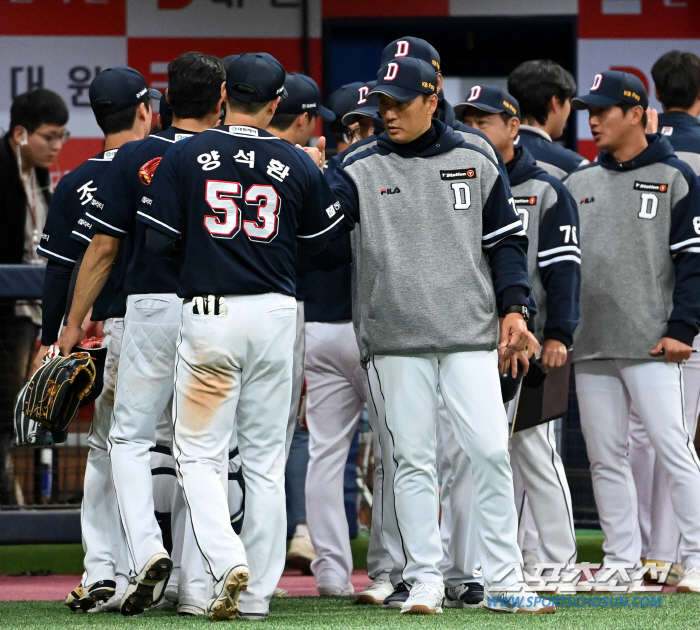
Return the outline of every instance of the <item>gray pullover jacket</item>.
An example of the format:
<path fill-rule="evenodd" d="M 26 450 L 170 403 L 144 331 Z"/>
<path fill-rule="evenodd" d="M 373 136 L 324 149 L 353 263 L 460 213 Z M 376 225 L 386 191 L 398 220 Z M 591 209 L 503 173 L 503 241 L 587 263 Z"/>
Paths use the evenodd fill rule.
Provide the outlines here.
<path fill-rule="evenodd" d="M 434 120 L 431 130 L 409 146 L 392 143 L 384 133 L 378 137 L 377 144 L 358 153 L 336 169 L 332 188 L 341 203 L 349 225 L 356 228 L 356 277 L 353 315 L 363 358 L 377 354 L 404 355 L 496 349 L 498 338 L 498 314 L 511 305 L 526 304 L 530 289 L 527 273 L 527 240 L 508 187 L 494 161 L 441 122 Z"/>

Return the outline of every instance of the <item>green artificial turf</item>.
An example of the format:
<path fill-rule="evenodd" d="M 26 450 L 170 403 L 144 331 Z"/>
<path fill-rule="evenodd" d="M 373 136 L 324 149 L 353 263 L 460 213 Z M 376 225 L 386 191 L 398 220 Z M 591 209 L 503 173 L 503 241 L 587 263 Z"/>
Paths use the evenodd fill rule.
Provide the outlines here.
<path fill-rule="evenodd" d="M 375 630 L 414 628 L 464 629 L 477 630 L 488 629 L 499 630 L 511 628 L 550 628 L 558 630 L 590 630 L 607 629 L 622 630 L 644 628 L 671 628 L 675 630 L 698 627 L 698 614 L 700 610 L 700 595 L 663 595 L 661 606 L 656 608 L 637 608 L 603 609 L 597 608 L 561 609 L 556 614 L 536 616 L 495 613 L 485 610 L 445 610 L 444 614 L 428 617 L 407 617 L 394 610 L 384 610 L 378 607 L 353 606 L 351 598 L 334 599 L 306 598 L 277 599 L 272 602 L 270 618 L 263 623 L 263 627 L 272 628 L 315 630 L 325 629 L 342 630 Z M 199 627 L 211 627 L 204 618 L 180 618 L 172 611 L 150 611 L 136 618 L 125 618 L 116 613 L 91 614 L 71 613 L 62 603 L 34 602 L 17 602 L 13 603 L 0 603 L 0 629 L 9 630 L 102 628 L 157 629 Z"/>

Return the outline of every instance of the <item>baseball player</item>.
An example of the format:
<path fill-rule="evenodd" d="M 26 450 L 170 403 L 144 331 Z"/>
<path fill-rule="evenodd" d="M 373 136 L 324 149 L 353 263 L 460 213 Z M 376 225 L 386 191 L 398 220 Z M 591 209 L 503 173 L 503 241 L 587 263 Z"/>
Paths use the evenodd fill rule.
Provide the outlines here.
<path fill-rule="evenodd" d="M 700 592 L 700 463 L 685 425 L 682 362 L 691 357 L 691 345 L 700 325 L 700 276 L 696 253 L 698 239 L 695 216 L 700 198 L 697 177 L 689 166 L 674 156 L 672 147 L 663 135 L 645 135 L 647 94 L 639 78 L 626 72 L 610 71 L 596 74 L 589 94 L 571 100 L 574 108 L 588 110 L 593 139 L 602 151 L 596 162 L 573 173 L 564 182 L 579 205 L 582 256 L 581 323 L 576 331 L 574 349 L 576 383 L 583 431 L 591 467 L 594 492 L 605 539 L 604 570 L 596 574 L 594 588 L 605 591 L 614 581 L 629 582 L 624 568 L 640 566 L 641 545 L 635 491 L 627 454 L 629 410 L 634 405 L 668 478 L 670 499 L 682 534 L 681 550 L 686 574 L 677 589 L 684 592 Z"/>
<path fill-rule="evenodd" d="M 83 234 L 85 222 L 82 218 L 116 153 L 124 143 L 145 138 L 150 130 L 150 98 L 160 96 L 155 90 L 148 90 L 143 75 L 130 67 L 114 67 L 101 72 L 92 82 L 89 89 L 90 102 L 97 121 L 105 136 L 104 150 L 62 178 L 57 186 L 37 252 L 48 260 L 42 300 L 42 340 L 34 364 L 35 370 L 39 367 L 49 347 L 57 340 L 69 298 L 71 276 L 91 238 Z M 94 610 L 99 602 L 110 600 L 109 605 L 99 606 L 104 610 L 110 610 L 126 589 L 128 578 L 128 561 L 111 476 L 107 445 L 107 437 L 112 409 L 116 371 L 123 328 L 123 314 L 114 309 L 114 274 L 95 302 L 91 317 L 93 321 L 104 321 L 104 344 L 107 349 L 103 391 L 95 403 L 95 410 L 87 440 L 89 449 L 85 474 L 81 520 L 85 573 L 80 585 L 67 597 L 66 604 L 73 609 Z M 124 260 L 116 262 L 117 273 Z"/>
<path fill-rule="evenodd" d="M 311 573 L 310 564 L 317 557 L 309 534 L 306 511 L 305 485 L 309 454 L 309 432 L 297 421 L 304 380 L 305 336 L 304 329 L 304 294 L 297 285 L 297 331 L 295 339 L 293 372 L 294 376 L 287 437 L 288 460 L 285 477 L 285 484 L 287 507 L 287 527 L 291 540 L 286 562 L 290 567 L 302 570 L 306 575 Z M 285 88 L 287 95 L 280 103 L 268 127 L 270 133 L 294 145 L 305 146 L 312 137 L 319 116 L 329 122 L 335 119 L 335 114 L 321 104 L 320 90 L 312 78 L 302 74 L 288 73 L 285 79 Z"/>
<path fill-rule="evenodd" d="M 522 124 L 515 142 L 515 147 L 524 146 L 535 159 L 537 164 L 549 174 L 560 180 L 577 168 L 589 162 L 580 155 L 552 141 L 562 137 L 571 109 L 570 99 L 576 94 L 576 84 L 572 75 L 557 63 L 547 60 L 532 60 L 519 64 L 508 77 L 508 91 L 520 104 Z"/>
<path fill-rule="evenodd" d="M 652 69 L 657 98 L 662 103 L 663 111 L 658 117 L 658 130 L 671 144 L 677 157 L 689 164 L 696 174 L 700 174 L 700 126 L 697 117 L 700 112 L 700 58 L 691 52 L 670 51 L 657 60 Z M 643 466 L 632 468 L 639 497 L 649 491 L 649 505 L 646 511 L 647 523 L 643 522 L 643 507 L 640 499 L 640 527 L 643 533 L 646 526 L 649 530 L 648 546 L 641 551 L 648 561 L 682 563 L 682 555 L 679 548 L 681 536 L 669 497 L 669 481 L 659 459 L 655 458 L 653 449 L 643 428 L 638 434 L 635 452 L 641 451 Z M 695 436 L 700 405 L 700 360 L 695 352 L 683 366 L 685 417 L 686 427 L 691 438 Z M 682 576 L 683 565 L 675 564 L 672 571 L 677 581 Z M 693 349 L 700 349 L 700 338 L 696 337 L 693 343 Z M 650 460 L 643 457 L 645 452 L 650 452 Z"/>
<path fill-rule="evenodd" d="M 208 609 L 210 619 L 263 618 L 269 615 L 269 602 L 284 566 L 285 528 L 284 474 L 286 433 L 292 385 L 293 346 L 296 328 L 295 273 L 297 244 L 313 251 L 321 250 L 343 217 L 318 166 L 299 149 L 265 131 L 284 92 L 284 67 L 267 53 L 247 53 L 228 64 L 226 84 L 227 106 L 226 124 L 189 139 L 164 156 L 155 183 L 153 206 L 138 216 L 162 242 L 152 239 L 152 249 L 164 253 L 179 245 L 183 262 L 177 293 L 184 300 L 175 374 L 174 443 L 179 478 L 190 512 L 194 533 L 215 583 Z M 225 491 L 219 479 L 223 460 L 234 427 L 234 415 L 246 490 L 246 515 L 240 538 L 231 529 Z"/>
<path fill-rule="evenodd" d="M 510 94 L 495 86 L 474 86 L 466 102 L 455 106 L 458 118 L 484 132 L 498 149 L 504 159 L 517 209 L 529 240 L 528 262 L 530 279 L 538 308 L 534 334 L 542 345 L 541 362 L 548 371 L 563 366 L 567 359 L 567 349 L 573 344 L 573 335 L 579 320 L 580 252 L 578 212 L 574 200 L 561 182 L 538 166 L 526 147 L 513 145 L 519 131 L 520 104 Z M 548 563 L 560 563 L 570 567 L 576 560 L 577 551 L 569 489 L 561 459 L 556 450 L 552 422 L 513 433 L 511 440 L 511 461 L 518 470 L 540 535 L 542 560 Z M 522 516 L 522 496 L 515 506 Z M 514 413 L 517 406 L 517 399 L 510 403 Z"/>
<path fill-rule="evenodd" d="M 495 597 L 529 587 L 518 585 L 512 569 L 522 562 L 516 539 L 517 519 L 512 498 L 512 480 L 507 453 L 507 424 L 500 398 L 497 346 L 503 361 L 525 347 L 528 291 L 526 240 L 509 191 L 494 161 L 432 115 L 437 107 L 437 74 L 431 65 L 411 57 L 396 58 L 380 70 L 375 92 L 379 93 L 379 110 L 386 130 L 372 148 L 354 155 L 337 169 L 333 187 L 357 233 L 357 280 L 354 316 L 363 362 L 375 373 L 380 388 L 371 390 L 371 397 L 384 400 L 383 420 L 390 438 L 382 452 L 386 472 L 388 460 L 395 460 L 394 503 L 405 558 L 401 577 L 411 590 L 400 611 L 409 614 L 441 613 L 445 587 L 439 568 L 443 553 L 438 526 L 435 430 L 438 385 L 444 398 L 460 445 L 473 461 L 483 553 L 482 564 L 488 591 Z M 532 600 L 521 608 L 524 612 L 554 612 L 554 607 Z M 500 345 L 497 324 L 499 312 L 503 317 Z"/>
<path fill-rule="evenodd" d="M 111 466 L 120 513 L 131 556 L 133 576 L 122 600 L 121 613 L 127 615 L 139 614 L 153 603 L 153 586 L 169 577 L 173 565 L 163 545 L 162 536 L 155 517 L 149 450 L 156 445 L 156 427 L 159 417 L 170 409 L 176 340 L 180 319 L 181 301 L 175 293 L 178 268 L 177 261 L 157 258 L 146 247 L 145 227 L 135 222 L 139 203 L 148 204 L 148 189 L 161 157 L 179 141 L 214 125 L 221 109 L 224 69 L 220 60 L 200 53 L 185 53 L 169 64 L 167 95 L 173 111 L 173 123 L 170 128 L 139 143 L 131 143 L 123 147 L 92 202 L 91 215 L 100 233 L 90 244 L 79 274 L 70 315 L 59 342 L 62 352 L 71 347 L 80 333 L 80 324 L 100 288 L 124 237 L 133 233 L 129 262 L 123 281 L 128 296 L 112 424 L 109 437 Z M 179 604 L 185 613 L 205 612 L 206 593 L 187 591 L 195 583 L 179 580 Z M 187 568 L 196 569 L 194 559 Z"/>
<path fill-rule="evenodd" d="M 330 95 L 326 101 L 326 105 L 336 116 L 335 120 L 329 123 L 330 132 L 337 146 L 337 154 L 341 153 L 347 149 L 352 144 L 354 135 L 342 121 L 342 117 L 347 113 L 353 109 L 358 99 L 358 90 L 363 87 L 364 83 L 359 81 L 344 85 Z"/>

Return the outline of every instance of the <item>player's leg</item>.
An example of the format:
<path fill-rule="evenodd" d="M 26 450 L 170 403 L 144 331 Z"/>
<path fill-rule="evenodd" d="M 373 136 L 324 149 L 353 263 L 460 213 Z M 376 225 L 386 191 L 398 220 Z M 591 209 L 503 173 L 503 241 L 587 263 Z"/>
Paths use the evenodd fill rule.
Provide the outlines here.
<path fill-rule="evenodd" d="M 648 557 L 653 560 L 678 563 L 682 561 L 681 536 L 677 520 L 673 511 L 668 490 L 669 486 L 668 475 L 659 460 L 654 470 L 654 480 L 652 496 L 652 526 L 650 548 Z M 693 346 L 697 351 L 683 366 L 685 418 L 686 427 L 691 438 L 694 439 L 700 412 L 700 336 L 696 336 Z"/>
<path fill-rule="evenodd" d="M 652 496 L 654 479 L 655 453 L 647 434 L 633 404 L 630 415 L 629 440 L 629 459 L 637 494 L 638 516 L 641 539 L 641 554 L 644 559 L 648 556 L 650 542 L 652 522 Z"/>
<path fill-rule="evenodd" d="M 247 310 L 247 351 L 242 367 L 242 386 L 236 414 L 236 426 L 246 492 L 246 516 L 240 533 L 247 554 L 251 577 L 247 591 L 240 595 L 240 616 L 259 618 L 269 615 L 269 603 L 284 568 L 286 535 L 284 481 L 286 428 L 292 384 L 292 355 L 296 324 L 296 306 L 292 298 L 275 294 L 234 298 L 227 308 L 239 308 Z"/>
<path fill-rule="evenodd" d="M 402 580 L 413 588 L 420 584 L 432 584 L 441 591 L 444 583 L 439 568 L 442 558 L 442 547 L 439 533 L 436 461 L 436 431 L 435 414 L 437 403 L 438 355 L 427 355 L 423 357 L 384 356 L 373 357 L 371 363 L 377 374 L 380 394 L 384 401 L 385 415 L 379 420 L 385 422 L 389 438 L 387 448 L 383 450 L 384 461 L 390 458 L 396 463 L 393 477 L 394 493 L 394 506 L 384 506 L 395 509 L 404 557 Z"/>
<path fill-rule="evenodd" d="M 440 394 L 438 398 L 437 423 L 438 446 L 437 451 L 440 476 L 440 499 L 442 510 L 440 525 L 443 553 L 441 568 L 445 584 L 445 606 L 452 608 L 478 607 L 483 600 L 483 577 L 477 569 L 479 562 L 479 534 L 476 516 L 476 510 L 472 464 L 456 441 L 451 421 L 444 402 L 444 397 Z"/>
<path fill-rule="evenodd" d="M 516 461 L 523 480 L 524 487 L 540 539 L 540 559 L 545 562 L 572 565 L 576 562 L 577 549 L 570 492 L 563 465 L 560 457 L 556 450 L 553 423 L 549 422 L 513 434 L 511 441 L 511 459 Z"/>
<path fill-rule="evenodd" d="M 312 542 L 317 555 L 311 566 L 321 594 L 352 595 L 351 573 L 353 567 L 343 493 L 344 472 L 351 444 L 365 401 L 365 375 L 360 364 L 359 351 L 351 323 L 321 323 L 311 322 L 306 324 L 306 364 L 307 398 L 306 418 L 309 434 L 309 460 L 306 483 L 306 515 Z"/>
<path fill-rule="evenodd" d="M 182 328 L 178 341 L 175 374 L 174 434 L 173 445 L 179 480 L 184 496 L 195 539 L 205 559 L 206 566 L 214 581 L 214 599 L 208 603 L 209 616 L 217 616 L 220 605 L 230 595 L 235 602 L 243 585 L 239 579 L 235 585 L 227 579 L 235 572 L 238 577 L 248 574 L 246 554 L 243 544 L 231 526 L 227 496 L 228 456 L 248 343 L 247 332 L 249 314 L 229 297 L 225 315 L 198 315 L 192 313 L 192 301 L 185 302 L 182 309 Z"/>
<path fill-rule="evenodd" d="M 578 361 L 575 366 L 576 387 L 581 418 L 581 426 L 590 463 L 593 489 L 601 526 L 605 535 L 604 547 L 604 565 L 624 563 L 638 566 L 640 562 L 641 543 L 637 513 L 636 491 L 627 454 L 628 446 L 630 401 L 615 360 Z"/>
<path fill-rule="evenodd" d="M 670 497 L 683 539 L 683 561 L 686 567 L 700 567 L 700 463 L 685 424 L 685 407 L 683 399 L 683 377 L 681 364 L 646 361 L 619 361 L 622 365 L 622 375 L 655 450 L 657 458 L 666 470 Z"/>
<path fill-rule="evenodd" d="M 107 349 L 103 379 L 103 390 L 95 403 L 94 414 L 87 440 L 89 447 L 84 482 L 84 492 L 81 510 L 81 529 L 85 553 L 84 560 L 85 569 L 84 592 L 94 584 L 104 581 L 115 581 L 115 598 L 106 609 L 117 605 L 127 586 L 129 570 L 128 553 L 120 518 L 112 479 L 107 440 L 111 421 L 118 364 L 123 332 L 123 319 L 108 319 L 104 324 L 104 345 Z"/>
<path fill-rule="evenodd" d="M 153 491 L 150 466 L 150 448 L 154 446 L 157 421 L 171 400 L 176 337 L 180 324 L 181 301 L 177 296 L 168 294 L 130 295 L 127 302 L 123 347 L 120 359 L 113 421 L 109 437 L 112 471 L 120 512 L 132 559 L 134 573 L 138 575 L 153 556 L 165 553 L 161 533 L 154 514 Z"/>
<path fill-rule="evenodd" d="M 517 542 L 517 516 L 513 499 L 513 485 L 508 453 L 507 419 L 502 403 L 496 363 L 497 357 L 495 352 L 466 352 L 449 354 L 441 357 L 439 370 L 440 386 L 458 444 L 472 463 L 480 542 L 479 556 L 487 591 L 510 587 L 518 581 L 515 567 L 523 565 Z"/>

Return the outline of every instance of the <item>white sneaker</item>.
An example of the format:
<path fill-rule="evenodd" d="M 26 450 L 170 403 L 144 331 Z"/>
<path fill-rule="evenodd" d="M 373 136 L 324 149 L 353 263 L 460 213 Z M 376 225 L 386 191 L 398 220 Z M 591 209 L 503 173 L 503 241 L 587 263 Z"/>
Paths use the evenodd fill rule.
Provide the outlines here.
<path fill-rule="evenodd" d="M 392 594 L 394 589 L 386 573 L 383 573 L 376 577 L 357 597 L 354 601 L 354 605 L 378 605 L 382 604 L 386 597 Z"/>
<path fill-rule="evenodd" d="M 334 585 L 317 585 L 318 590 L 322 598 L 323 597 L 343 597 L 352 596 L 354 593 L 354 589 L 351 584 L 348 588 L 344 589 L 341 587 Z"/>
<path fill-rule="evenodd" d="M 556 612 L 556 606 L 546 597 L 542 598 L 526 584 L 518 584 L 502 589 L 496 589 L 489 591 L 485 598 L 485 607 L 490 610 L 504 612 L 539 614 L 550 614 Z"/>
<path fill-rule="evenodd" d="M 248 567 L 244 565 L 238 565 L 228 570 L 224 578 L 215 585 L 214 592 L 215 597 L 209 601 L 206 613 L 209 619 L 213 621 L 223 621 L 235 618 L 239 610 L 238 599 L 242 591 L 247 590 L 249 577 L 250 573 Z"/>
<path fill-rule="evenodd" d="M 686 593 L 700 593 L 700 566 L 690 566 L 685 569 L 685 573 L 683 579 L 678 583 L 677 592 Z"/>
<path fill-rule="evenodd" d="M 289 591 L 278 586 L 275 589 L 272 597 L 277 598 L 287 598 L 291 597 L 291 595 Z"/>
<path fill-rule="evenodd" d="M 304 575 L 312 575 L 311 564 L 317 557 L 317 556 L 309 535 L 303 531 L 305 528 L 298 527 L 296 532 L 292 538 L 286 558 L 286 563 L 288 567 L 292 569 L 301 570 Z"/>
<path fill-rule="evenodd" d="M 182 604 L 177 606 L 177 612 L 178 616 L 185 617 L 193 617 L 202 616 L 205 614 L 205 610 L 197 606 L 188 604 Z"/>
<path fill-rule="evenodd" d="M 408 598 L 401 607 L 401 614 L 424 615 L 442 614 L 442 605 L 444 597 L 444 586 L 442 582 L 422 582 L 412 585 Z"/>

